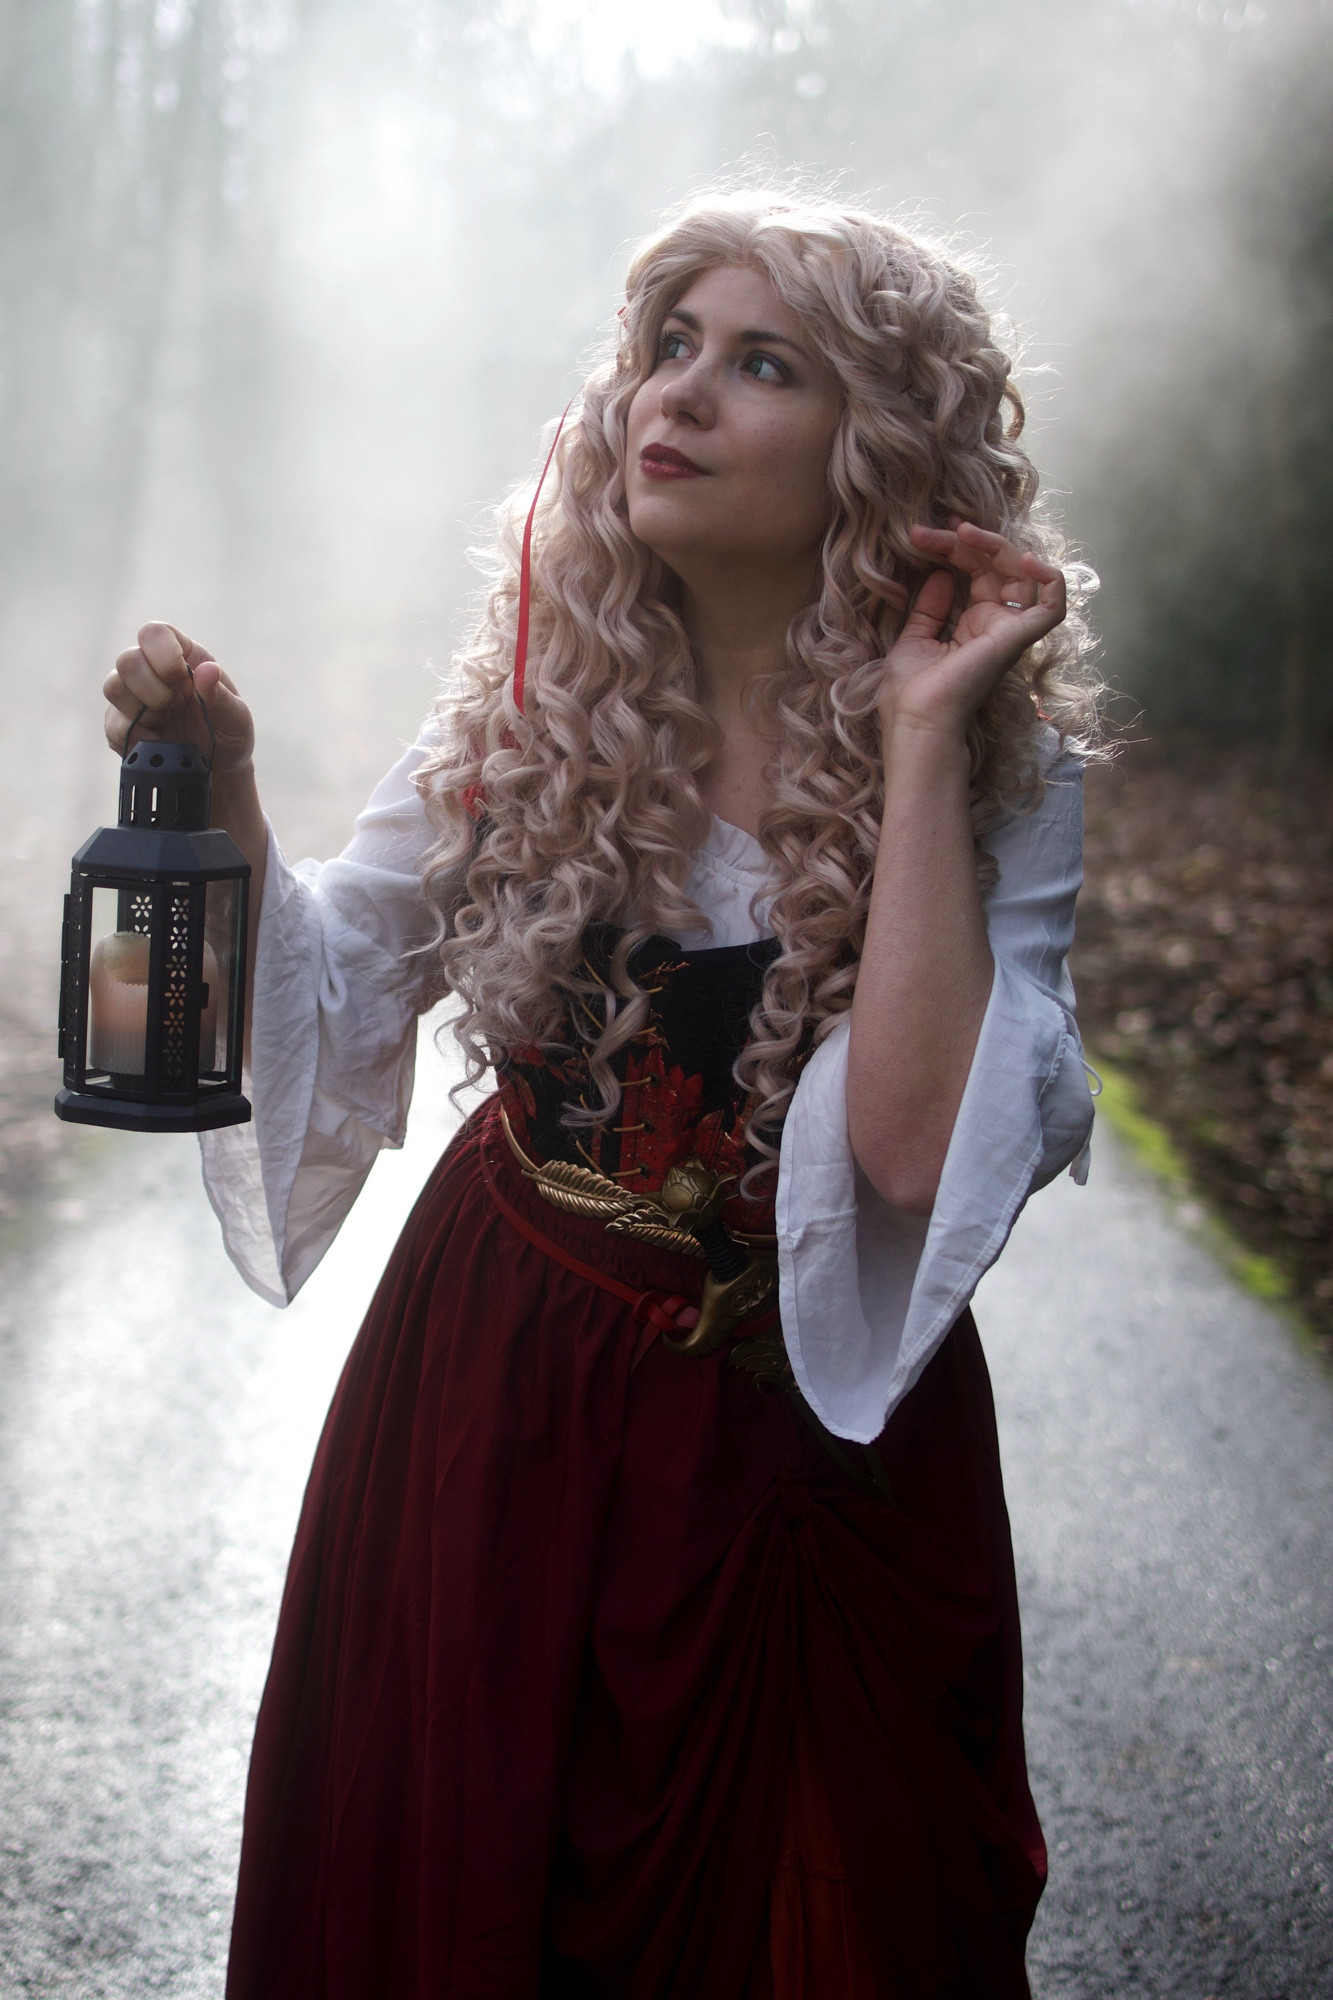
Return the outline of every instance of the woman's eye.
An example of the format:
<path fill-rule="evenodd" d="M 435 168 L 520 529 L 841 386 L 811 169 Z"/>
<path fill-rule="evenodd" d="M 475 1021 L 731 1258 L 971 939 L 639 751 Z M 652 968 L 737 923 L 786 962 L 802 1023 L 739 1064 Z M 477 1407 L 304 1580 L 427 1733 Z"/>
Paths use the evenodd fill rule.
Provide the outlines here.
<path fill-rule="evenodd" d="M 684 357 L 689 351 L 684 336 L 678 333 L 669 332 L 663 335 L 660 350 L 660 359 L 673 360 Z"/>
<path fill-rule="evenodd" d="M 789 379 L 789 372 L 782 363 L 766 353 L 757 352 L 748 356 L 743 364 L 743 372 L 748 372 L 757 380 L 776 383 L 784 382 Z"/>

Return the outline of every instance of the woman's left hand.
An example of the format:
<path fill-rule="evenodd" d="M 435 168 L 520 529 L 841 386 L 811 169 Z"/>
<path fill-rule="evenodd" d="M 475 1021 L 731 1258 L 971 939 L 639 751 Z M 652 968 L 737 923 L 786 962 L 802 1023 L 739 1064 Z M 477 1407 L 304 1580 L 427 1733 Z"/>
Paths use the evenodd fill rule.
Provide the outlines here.
<path fill-rule="evenodd" d="M 1018 548 L 1002 536 L 956 518 L 950 530 L 915 526 L 911 538 L 924 555 L 940 564 L 924 581 L 887 658 L 881 713 L 886 724 L 962 735 L 984 699 L 1023 652 L 1061 622 L 1067 613 L 1063 571 Z M 957 571 L 970 578 L 969 600 L 947 636 L 943 632 L 953 608 Z"/>

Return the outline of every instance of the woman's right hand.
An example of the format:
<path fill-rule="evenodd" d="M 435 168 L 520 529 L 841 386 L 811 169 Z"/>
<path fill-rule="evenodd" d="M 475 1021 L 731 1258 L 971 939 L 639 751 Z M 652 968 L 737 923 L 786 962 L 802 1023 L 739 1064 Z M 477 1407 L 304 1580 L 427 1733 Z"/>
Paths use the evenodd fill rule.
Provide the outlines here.
<path fill-rule="evenodd" d="M 205 702 L 216 738 L 212 769 L 215 782 L 245 772 L 251 767 L 254 747 L 254 718 L 232 683 L 205 648 L 168 624 L 153 621 L 140 629 L 137 646 L 120 654 L 103 690 L 107 703 L 104 732 L 116 756 L 123 756 L 128 730 L 143 707 L 144 713 L 135 731 L 136 739 L 190 742 L 209 753 L 208 729 L 195 694 Z"/>

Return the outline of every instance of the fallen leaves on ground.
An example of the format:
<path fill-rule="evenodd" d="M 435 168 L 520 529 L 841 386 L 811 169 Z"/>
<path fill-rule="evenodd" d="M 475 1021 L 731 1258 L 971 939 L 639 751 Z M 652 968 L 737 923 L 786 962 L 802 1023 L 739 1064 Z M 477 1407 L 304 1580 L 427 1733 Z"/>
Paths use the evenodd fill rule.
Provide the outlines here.
<path fill-rule="evenodd" d="M 1086 876 L 1073 966 L 1088 1049 L 1114 1061 L 1145 1091 L 1146 1107 L 1166 1127 L 1209 1194 L 1244 1240 L 1276 1262 L 1329 1352 L 1333 1349 L 1333 811 L 1324 774 L 1282 775 L 1254 753 L 1177 745 L 1170 755 L 1135 745 L 1112 764 L 1087 774 Z"/>

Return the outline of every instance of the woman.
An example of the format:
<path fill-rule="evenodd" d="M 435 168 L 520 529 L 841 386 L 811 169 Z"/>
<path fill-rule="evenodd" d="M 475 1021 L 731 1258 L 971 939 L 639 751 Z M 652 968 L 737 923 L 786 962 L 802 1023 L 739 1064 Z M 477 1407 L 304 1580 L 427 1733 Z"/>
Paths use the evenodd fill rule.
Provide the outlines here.
<path fill-rule="evenodd" d="M 564 425 L 523 534 L 503 516 L 487 609 L 428 730 L 379 789 L 340 861 L 291 872 L 270 840 L 254 791 L 250 713 L 204 649 L 151 625 L 108 682 L 110 739 L 145 702 L 160 735 L 183 729 L 191 670 L 218 732 L 214 809 L 252 859 L 260 917 L 252 1040 L 256 1125 L 208 1136 L 205 1173 L 233 1255 L 255 1288 L 284 1303 L 324 1251 L 379 1146 L 402 1138 L 418 1012 L 449 990 L 473 1073 L 499 1082 L 442 1159 L 395 1251 L 332 1404 L 302 1516 L 255 1744 L 228 1993 L 235 1999 L 443 1995 L 798 1996 L 1016 1997 L 1045 1858 L 1024 1771 L 1016 1600 L 989 1391 L 967 1301 L 1029 1191 L 1082 1153 L 1091 1119 L 1065 966 L 1078 872 L 1078 760 L 1065 746 L 1088 714 L 1050 535 L 1031 520 L 1037 478 L 1018 443 L 1022 407 L 971 278 L 891 223 L 832 205 L 748 197 L 697 201 L 635 256 L 615 348 Z"/>

